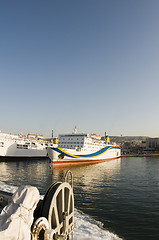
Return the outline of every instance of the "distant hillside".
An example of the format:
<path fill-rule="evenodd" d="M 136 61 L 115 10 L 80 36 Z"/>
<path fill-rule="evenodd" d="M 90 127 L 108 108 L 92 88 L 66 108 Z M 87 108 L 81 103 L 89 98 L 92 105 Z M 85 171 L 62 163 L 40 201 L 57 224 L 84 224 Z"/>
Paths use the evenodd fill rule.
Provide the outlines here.
<path fill-rule="evenodd" d="M 144 141 L 149 137 L 145 136 L 108 136 L 110 137 L 110 141 L 113 142 L 118 142 L 116 143 L 121 142 L 132 141 L 130 142 L 135 141 Z M 103 140 L 105 137 L 102 137 Z"/>

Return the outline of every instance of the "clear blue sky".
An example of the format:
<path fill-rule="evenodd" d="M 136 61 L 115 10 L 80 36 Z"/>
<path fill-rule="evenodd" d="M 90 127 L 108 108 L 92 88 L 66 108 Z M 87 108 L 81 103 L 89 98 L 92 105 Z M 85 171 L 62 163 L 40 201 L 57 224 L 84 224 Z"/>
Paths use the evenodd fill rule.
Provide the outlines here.
<path fill-rule="evenodd" d="M 110 135 L 132 135 L 159 136 L 159 0 L 153 0 L 26 0 L 1 0 L 0 5 L 0 112 L 0 131 L 11 133 L 36 133 L 51 136 L 52 128 L 55 134 L 72 132 L 74 125 L 78 126 L 80 132 L 96 133 L 104 135 L 105 130 Z"/>

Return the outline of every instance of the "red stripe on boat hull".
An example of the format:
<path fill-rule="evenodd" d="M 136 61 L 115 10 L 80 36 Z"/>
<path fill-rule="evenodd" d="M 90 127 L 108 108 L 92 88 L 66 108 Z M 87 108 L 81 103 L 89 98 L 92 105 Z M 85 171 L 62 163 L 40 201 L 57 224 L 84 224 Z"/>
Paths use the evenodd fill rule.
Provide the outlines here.
<path fill-rule="evenodd" d="M 56 162 L 52 161 L 53 167 L 56 166 L 61 166 L 76 165 L 80 165 L 89 164 L 93 164 L 103 162 L 108 161 L 119 158 L 121 157 L 119 156 L 117 157 L 106 159 L 90 160 L 73 160 L 75 161 L 69 160 L 64 160 L 54 161 Z"/>

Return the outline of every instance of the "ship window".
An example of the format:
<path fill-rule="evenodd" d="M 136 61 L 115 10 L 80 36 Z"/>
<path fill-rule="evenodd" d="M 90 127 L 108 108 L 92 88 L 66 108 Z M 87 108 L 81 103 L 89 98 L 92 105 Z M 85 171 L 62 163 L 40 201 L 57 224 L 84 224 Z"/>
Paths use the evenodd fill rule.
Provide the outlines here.
<path fill-rule="evenodd" d="M 24 144 L 17 144 L 17 149 L 28 149 L 28 145 Z"/>

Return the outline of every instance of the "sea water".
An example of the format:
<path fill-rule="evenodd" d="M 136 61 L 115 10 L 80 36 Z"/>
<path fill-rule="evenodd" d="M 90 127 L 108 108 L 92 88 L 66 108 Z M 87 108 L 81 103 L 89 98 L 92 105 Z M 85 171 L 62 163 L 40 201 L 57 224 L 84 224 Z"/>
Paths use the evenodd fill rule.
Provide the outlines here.
<path fill-rule="evenodd" d="M 0 180 L 10 185 L 19 186 L 23 184 L 35 185 L 43 196 L 51 183 L 56 181 L 63 180 L 65 173 L 69 168 L 73 174 L 73 184 L 75 203 L 75 219 L 74 240 L 93 240 L 97 239 L 114 240 L 120 239 L 127 240 L 155 240 L 159 239 L 159 157 L 135 157 L 131 158 L 123 158 L 102 163 L 90 165 L 62 168 L 52 168 L 48 160 L 9 162 L 0 162 Z"/>

